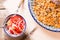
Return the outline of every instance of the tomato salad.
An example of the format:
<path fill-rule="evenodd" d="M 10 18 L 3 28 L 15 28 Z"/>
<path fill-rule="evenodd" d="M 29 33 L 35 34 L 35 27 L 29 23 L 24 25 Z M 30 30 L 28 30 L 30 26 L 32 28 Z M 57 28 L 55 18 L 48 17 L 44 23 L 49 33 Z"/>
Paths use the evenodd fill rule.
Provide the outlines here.
<path fill-rule="evenodd" d="M 10 34 L 17 35 L 22 33 L 24 29 L 25 23 L 24 19 L 20 16 L 16 15 L 12 15 L 12 17 L 11 15 L 8 21 L 7 22 L 7 26 L 6 24 L 7 29 Z"/>

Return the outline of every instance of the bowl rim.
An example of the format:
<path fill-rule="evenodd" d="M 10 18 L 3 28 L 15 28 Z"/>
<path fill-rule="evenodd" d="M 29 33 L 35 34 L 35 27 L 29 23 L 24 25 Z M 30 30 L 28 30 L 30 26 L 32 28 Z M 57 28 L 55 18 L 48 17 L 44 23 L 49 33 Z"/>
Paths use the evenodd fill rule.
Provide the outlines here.
<path fill-rule="evenodd" d="M 26 20 L 19 14 L 12 14 L 8 15 L 5 19 L 4 24 L 3 22 L 4 26 L 4 28 L 3 28 L 5 33 L 9 36 L 14 38 L 15 37 L 19 37 L 23 35 L 25 33 L 26 29 Z M 23 19 L 25 23 L 24 29 L 22 33 L 17 36 L 13 36 L 9 35 L 9 32 L 8 34 L 5 28 L 6 24 L 5 26 L 6 20 L 7 22 L 10 17 L 10 16 L 14 16 L 12 15 L 17 15 L 23 18 Z M 8 19 L 7 20 L 7 18 L 8 18 Z"/>
<path fill-rule="evenodd" d="M 41 23 L 39 22 L 38 21 L 34 15 L 36 14 L 33 14 L 32 10 L 30 6 L 30 2 L 32 1 L 28 0 L 28 8 L 32 17 L 36 23 L 45 29 L 53 32 L 60 32 L 60 29 L 56 30 L 53 30 L 43 26 L 44 25 L 39 24 Z"/>

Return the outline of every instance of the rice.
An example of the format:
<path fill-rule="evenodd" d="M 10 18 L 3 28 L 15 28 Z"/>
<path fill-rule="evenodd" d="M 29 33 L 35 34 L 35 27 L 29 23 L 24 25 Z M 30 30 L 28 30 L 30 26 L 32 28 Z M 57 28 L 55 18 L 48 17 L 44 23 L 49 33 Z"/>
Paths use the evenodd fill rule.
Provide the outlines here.
<path fill-rule="evenodd" d="M 60 5 L 57 5 L 50 0 L 34 0 L 33 4 L 32 8 L 33 6 L 33 10 L 36 16 L 36 17 L 38 20 L 46 25 L 50 26 L 54 26 L 56 28 L 60 28 Z"/>

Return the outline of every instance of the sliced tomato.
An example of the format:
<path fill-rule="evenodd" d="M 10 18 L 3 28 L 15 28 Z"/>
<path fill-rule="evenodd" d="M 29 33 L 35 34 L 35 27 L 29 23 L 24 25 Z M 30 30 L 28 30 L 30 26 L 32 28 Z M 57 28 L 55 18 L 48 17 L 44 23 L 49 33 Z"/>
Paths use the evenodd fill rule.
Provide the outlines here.
<path fill-rule="evenodd" d="M 14 27 L 14 31 L 18 32 L 16 33 L 21 33 L 21 31 L 18 27 Z"/>
<path fill-rule="evenodd" d="M 10 30 L 10 33 L 13 34 L 14 34 L 13 30 Z"/>
<path fill-rule="evenodd" d="M 24 28 L 22 24 L 20 24 L 19 26 L 23 31 L 23 27 Z"/>

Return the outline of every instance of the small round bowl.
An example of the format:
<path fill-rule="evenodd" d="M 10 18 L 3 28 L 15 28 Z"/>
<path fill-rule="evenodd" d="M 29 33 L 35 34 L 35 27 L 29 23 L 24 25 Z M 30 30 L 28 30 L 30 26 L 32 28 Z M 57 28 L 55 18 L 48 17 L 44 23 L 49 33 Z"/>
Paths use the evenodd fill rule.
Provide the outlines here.
<path fill-rule="evenodd" d="M 31 15 L 36 22 L 38 24 L 45 29 L 46 29 L 53 32 L 60 32 L 60 29 L 59 28 L 55 28 L 51 26 L 48 26 L 39 21 L 38 20 L 36 17 L 36 16 L 33 10 L 32 11 L 33 1 L 35 0 L 28 0 L 28 7 Z"/>
<path fill-rule="evenodd" d="M 23 33 L 24 34 L 26 30 L 26 21 L 25 20 L 21 15 L 17 14 L 12 14 L 8 16 L 7 16 L 4 22 L 4 31 L 8 36 L 13 37 L 22 37 Z M 25 22 L 24 31 L 23 29 L 22 33 L 18 34 L 20 35 L 15 35 L 11 34 L 7 31 L 6 24 L 8 20 L 9 20 L 11 16 L 12 16 L 15 15 L 19 16 L 23 18 Z"/>

